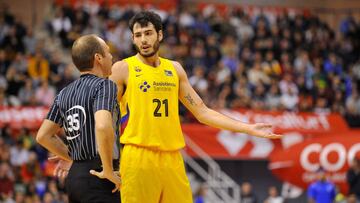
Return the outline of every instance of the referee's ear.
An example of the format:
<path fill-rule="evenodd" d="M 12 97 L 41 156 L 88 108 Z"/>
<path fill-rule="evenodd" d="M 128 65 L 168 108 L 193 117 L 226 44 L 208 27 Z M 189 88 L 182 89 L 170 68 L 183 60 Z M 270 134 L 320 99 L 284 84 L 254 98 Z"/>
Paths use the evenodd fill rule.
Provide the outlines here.
<path fill-rule="evenodd" d="M 95 53 L 94 58 L 94 66 L 96 61 L 98 64 L 101 64 L 102 56 L 101 54 L 97 53 Z"/>

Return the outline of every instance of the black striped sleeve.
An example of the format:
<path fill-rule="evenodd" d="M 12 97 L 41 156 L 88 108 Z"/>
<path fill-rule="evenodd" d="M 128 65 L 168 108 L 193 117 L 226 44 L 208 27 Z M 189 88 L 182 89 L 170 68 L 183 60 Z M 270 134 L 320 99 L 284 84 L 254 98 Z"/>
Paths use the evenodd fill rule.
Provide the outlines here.
<path fill-rule="evenodd" d="M 93 108 L 94 112 L 98 111 L 99 110 L 107 110 L 111 112 L 112 112 L 116 104 L 117 100 L 117 87 L 115 83 L 110 80 L 107 79 L 102 82 L 101 83 L 99 88 L 95 96 L 94 104 Z"/>
<path fill-rule="evenodd" d="M 62 118 L 60 112 L 60 110 L 58 104 L 59 99 L 59 95 L 57 95 L 52 106 L 51 107 L 47 116 L 46 119 L 50 120 L 60 125 L 61 127 L 62 125 Z"/>

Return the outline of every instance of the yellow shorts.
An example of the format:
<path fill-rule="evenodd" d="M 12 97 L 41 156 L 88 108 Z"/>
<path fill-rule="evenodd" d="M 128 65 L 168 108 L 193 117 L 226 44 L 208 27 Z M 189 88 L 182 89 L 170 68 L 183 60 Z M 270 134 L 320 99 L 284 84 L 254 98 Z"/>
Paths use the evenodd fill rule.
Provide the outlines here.
<path fill-rule="evenodd" d="M 120 172 L 122 180 L 121 197 L 121 203 L 192 203 L 192 193 L 188 179 L 186 175 L 183 159 L 179 151 L 169 152 L 158 151 L 132 145 L 125 145 L 121 155 Z"/>

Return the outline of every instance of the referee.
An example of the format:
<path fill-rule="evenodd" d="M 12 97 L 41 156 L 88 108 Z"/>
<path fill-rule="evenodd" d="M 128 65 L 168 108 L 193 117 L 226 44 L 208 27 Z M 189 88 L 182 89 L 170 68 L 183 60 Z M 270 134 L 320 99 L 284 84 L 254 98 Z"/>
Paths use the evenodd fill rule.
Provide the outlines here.
<path fill-rule="evenodd" d="M 109 51 L 109 48 L 103 40 L 95 35 L 85 35 L 75 41 L 71 51 L 73 62 L 81 74 L 80 78 L 67 86 L 57 95 L 53 104 L 46 118 L 39 129 L 36 139 L 40 144 L 56 155 L 72 164 L 66 179 L 66 189 L 71 203 L 120 202 L 120 193 L 118 190 L 121 183 L 119 176 L 115 175 L 114 171 L 118 171 L 119 161 L 119 148 L 117 144 L 117 140 L 119 135 L 118 127 L 119 121 L 119 108 L 117 102 L 117 89 L 116 84 L 106 78 L 111 74 L 112 56 Z M 64 129 L 67 141 L 66 145 L 55 135 L 61 127 Z"/>

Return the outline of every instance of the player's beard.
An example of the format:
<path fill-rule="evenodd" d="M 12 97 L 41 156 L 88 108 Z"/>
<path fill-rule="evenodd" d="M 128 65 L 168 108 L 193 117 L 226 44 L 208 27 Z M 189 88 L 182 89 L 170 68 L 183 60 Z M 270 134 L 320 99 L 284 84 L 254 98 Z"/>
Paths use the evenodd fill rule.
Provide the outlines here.
<path fill-rule="evenodd" d="M 160 43 L 158 39 L 157 39 L 152 47 L 153 48 L 153 52 L 147 54 L 143 54 L 141 51 L 141 50 L 138 46 L 134 44 L 135 46 L 135 48 L 139 54 L 143 57 L 151 57 L 155 55 L 158 51 L 160 46 Z"/>

